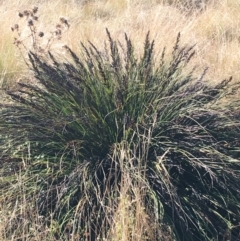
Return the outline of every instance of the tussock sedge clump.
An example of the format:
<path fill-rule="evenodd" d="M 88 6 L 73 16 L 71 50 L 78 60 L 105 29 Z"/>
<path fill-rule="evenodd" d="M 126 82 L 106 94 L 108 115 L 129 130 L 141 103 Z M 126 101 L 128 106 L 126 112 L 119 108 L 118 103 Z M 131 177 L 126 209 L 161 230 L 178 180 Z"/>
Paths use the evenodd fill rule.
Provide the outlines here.
<path fill-rule="evenodd" d="M 165 47 L 160 57 L 154 54 L 154 42 L 147 33 L 140 58 L 135 54 L 134 45 L 126 34 L 124 42 L 115 41 L 106 29 L 108 43 L 101 51 L 91 42 L 87 45 L 82 44 L 82 53 L 75 53 L 67 46 L 63 47 L 66 53 L 62 59 L 56 58 L 53 52 L 47 50 L 44 55 L 40 54 L 36 38 L 37 33 L 28 19 L 33 45 L 31 49 L 26 46 L 28 56 L 27 63 L 34 76 L 35 83 L 18 83 L 19 87 L 18 91 L 7 91 L 7 95 L 13 100 L 11 104 L 1 103 L 0 108 L 0 117 L 1 189 L 0 204 L 5 207 L 0 213 L 3 229 L 1 233 L 3 239 L 32 240 L 42 239 L 49 240 L 182 240 L 190 241 L 239 240 L 240 204 L 240 117 L 240 102 L 230 98 L 240 87 L 238 82 L 232 83 L 232 78 L 224 80 L 216 85 L 210 85 L 205 78 L 206 70 L 199 76 L 195 76 L 195 68 L 187 72 L 189 62 L 194 56 L 194 46 L 180 46 L 180 33 L 178 36 L 170 59 L 165 58 Z"/>

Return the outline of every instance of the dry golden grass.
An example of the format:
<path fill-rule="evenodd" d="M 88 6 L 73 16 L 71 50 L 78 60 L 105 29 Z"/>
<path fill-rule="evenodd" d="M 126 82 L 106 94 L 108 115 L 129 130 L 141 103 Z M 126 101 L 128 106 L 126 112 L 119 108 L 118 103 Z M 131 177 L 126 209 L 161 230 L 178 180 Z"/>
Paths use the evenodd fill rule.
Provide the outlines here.
<path fill-rule="evenodd" d="M 69 1 L 55 0 L 53 1 L 40 1 L 39 5 L 40 9 L 39 24 L 38 28 L 48 34 L 54 27 L 60 16 L 67 17 L 71 26 L 64 38 L 59 43 L 55 43 L 54 50 L 61 50 L 61 45 L 65 43 L 77 51 L 80 45 L 80 41 L 84 41 L 90 40 L 98 46 L 102 47 L 107 38 L 104 30 L 107 26 L 113 37 L 123 38 L 125 32 L 132 38 L 137 48 L 142 45 L 146 32 L 150 29 L 151 37 L 156 40 L 156 49 L 160 52 L 165 45 L 170 52 L 179 31 L 182 36 L 181 40 L 182 44 L 196 44 L 196 54 L 195 63 L 202 68 L 209 66 L 208 78 L 212 81 L 220 80 L 231 75 L 238 81 L 240 74 L 238 67 L 240 63 L 239 52 L 240 31 L 239 33 L 240 3 L 236 0 L 209 1 L 204 11 L 198 11 L 193 7 L 192 11 L 183 10 L 167 3 L 171 2 L 180 3 L 184 1 L 177 0 L 173 1 L 167 0 L 141 0 L 143 1 L 129 0 L 122 1 L 118 0 L 80 1 L 75 0 Z M 12 44 L 14 35 L 10 29 L 11 25 L 19 22 L 18 11 L 33 7 L 34 1 L 26 0 L 10 2 L 6 1 L 1 4 L 0 9 L 1 16 L 0 21 L 0 29 L 2 33 L 0 40 L 1 46 L 0 69 L 1 67 L 1 84 L 6 80 L 13 82 L 21 75 L 25 67 L 20 58 L 17 50 Z"/>

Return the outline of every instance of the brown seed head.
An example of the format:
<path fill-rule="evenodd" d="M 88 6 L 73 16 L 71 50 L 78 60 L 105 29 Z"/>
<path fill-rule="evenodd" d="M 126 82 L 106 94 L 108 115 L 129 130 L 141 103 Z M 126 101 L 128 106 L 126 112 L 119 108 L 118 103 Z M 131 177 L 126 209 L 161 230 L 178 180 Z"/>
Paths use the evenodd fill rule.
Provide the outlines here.
<path fill-rule="evenodd" d="M 18 32 L 19 28 L 19 26 L 20 25 L 16 24 L 15 25 L 11 27 L 11 29 L 12 31 L 17 30 Z"/>
<path fill-rule="evenodd" d="M 17 31 L 19 29 L 19 25 L 17 24 L 15 24 L 14 27 Z"/>
<path fill-rule="evenodd" d="M 44 35 L 44 33 L 43 32 L 39 32 L 38 36 L 39 34 L 39 37 L 43 37 Z"/>
<path fill-rule="evenodd" d="M 24 10 L 23 14 L 28 17 L 30 14 L 31 13 L 27 10 Z"/>
<path fill-rule="evenodd" d="M 65 17 L 60 17 L 60 22 L 68 26 L 69 28 L 69 24 L 67 20 L 68 19 L 63 18 Z"/>
<path fill-rule="evenodd" d="M 38 50 L 41 54 L 42 52 L 43 54 L 44 50 L 43 48 L 39 46 Z"/>
<path fill-rule="evenodd" d="M 62 27 L 62 25 L 61 24 L 57 24 L 56 27 L 57 29 L 61 29 Z"/>
<path fill-rule="evenodd" d="M 64 17 L 60 17 L 60 22 L 62 23 L 66 23 L 67 21 Z"/>
<path fill-rule="evenodd" d="M 14 39 L 14 44 L 17 46 L 21 44 L 22 43 L 19 39 L 15 38 Z"/>
<path fill-rule="evenodd" d="M 61 35 L 62 33 L 61 29 L 59 29 L 55 31 L 56 36 L 57 35 Z"/>
<path fill-rule="evenodd" d="M 25 15 L 24 14 L 20 12 L 19 12 L 18 16 L 21 18 Z"/>
<path fill-rule="evenodd" d="M 31 18 L 28 22 L 28 26 L 33 26 L 34 24 L 33 25 L 33 20 Z"/>
<path fill-rule="evenodd" d="M 35 8 L 34 6 L 32 10 L 34 14 L 37 13 L 38 9 L 38 7 L 36 5 Z"/>
<path fill-rule="evenodd" d="M 33 20 L 38 21 L 38 17 L 36 16 L 32 16 Z"/>

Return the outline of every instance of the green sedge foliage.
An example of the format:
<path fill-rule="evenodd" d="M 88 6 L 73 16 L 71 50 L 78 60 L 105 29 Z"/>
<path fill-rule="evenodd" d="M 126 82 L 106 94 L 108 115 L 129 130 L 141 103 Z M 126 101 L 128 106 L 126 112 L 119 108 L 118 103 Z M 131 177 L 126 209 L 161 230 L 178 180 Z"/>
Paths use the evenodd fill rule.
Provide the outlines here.
<path fill-rule="evenodd" d="M 148 189 L 144 197 L 146 204 L 152 206 L 147 209 L 154 222 L 165 223 L 172 229 L 177 240 L 195 241 L 220 240 L 228 235 L 233 240 L 239 240 L 240 204 L 240 158 L 240 139 L 239 102 L 227 98 L 235 93 L 239 87 L 239 83 L 232 84 L 231 78 L 213 86 L 203 80 L 206 71 L 199 77 L 194 77 L 194 69 L 187 74 L 183 72 L 194 55 L 193 46 L 179 48 L 179 35 L 174 47 L 171 59 L 167 62 L 164 49 L 160 58 L 154 56 L 154 41 L 150 41 L 148 33 L 145 40 L 142 57 L 136 58 L 131 40 L 125 35 L 125 44 L 114 41 L 107 29 L 109 44 L 102 52 L 90 42 L 88 46 L 82 44 L 82 53 L 78 57 L 67 45 L 65 48 L 69 55 L 69 60 L 57 60 L 52 52 L 46 57 L 30 51 L 29 59 L 37 84 L 19 84 L 21 88 L 16 92 L 7 92 L 14 102 L 8 105 L 2 103 L 0 117 L 1 151 L 5 166 L 12 167 L 12 173 L 5 168 L 5 185 L 2 190 L 9 195 L 8 201 L 10 206 L 14 206 L 17 199 L 21 204 L 22 190 L 17 189 L 17 182 L 14 172 L 20 171 L 21 181 L 24 185 L 25 199 L 44 220 L 46 224 L 52 227 L 54 222 L 55 238 L 63 239 L 63 233 L 77 234 L 90 240 L 107 237 L 118 201 L 121 180 L 129 167 L 138 167 L 138 176 L 132 177 L 136 184 L 140 179 Z M 123 145 L 131 159 L 122 158 L 118 145 Z M 161 236 L 156 234 L 155 240 L 163 240 Z M 20 210 L 17 219 L 22 220 Z M 110 212 L 108 206 L 114 207 Z M 12 220 L 12 228 L 16 221 Z"/>

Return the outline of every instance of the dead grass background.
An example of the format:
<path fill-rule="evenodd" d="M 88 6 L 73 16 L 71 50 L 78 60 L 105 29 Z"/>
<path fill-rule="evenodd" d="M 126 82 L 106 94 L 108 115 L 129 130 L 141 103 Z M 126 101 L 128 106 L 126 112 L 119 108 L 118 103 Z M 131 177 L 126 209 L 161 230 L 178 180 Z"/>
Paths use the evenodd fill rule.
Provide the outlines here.
<path fill-rule="evenodd" d="M 182 36 L 181 40 L 182 44 L 196 44 L 197 59 L 195 58 L 196 64 L 203 68 L 207 66 L 209 67 L 208 77 L 212 82 L 233 75 L 237 81 L 240 75 L 239 69 L 240 57 L 239 47 L 240 35 L 239 25 L 240 21 L 240 3 L 236 0 L 209 0 L 203 10 L 198 9 L 195 4 L 189 4 L 187 8 L 182 8 L 180 0 L 171 1 L 163 0 L 127 0 L 123 1 L 117 0 L 90 0 L 86 1 L 76 0 L 66 1 L 62 0 L 42 1 L 21 0 L 12 2 L 3 1 L 0 6 L 0 29 L 1 33 L 0 44 L 0 85 L 13 82 L 25 72 L 25 66 L 19 57 L 19 53 L 12 43 L 14 33 L 10 31 L 11 26 L 19 21 L 18 12 L 36 5 L 40 8 L 39 28 L 47 33 L 53 29 L 60 16 L 65 16 L 71 25 L 71 27 L 63 39 L 59 43 L 55 43 L 54 49 L 61 51 L 61 45 L 66 43 L 76 51 L 80 46 L 80 41 L 85 41 L 90 40 L 98 46 L 102 47 L 106 37 L 104 29 L 107 27 L 111 32 L 113 36 L 120 39 L 124 37 L 125 32 L 132 38 L 137 46 L 142 45 L 144 37 L 147 31 L 150 30 L 151 38 L 155 38 L 156 48 L 160 52 L 165 45 L 170 52 L 179 31 Z M 169 4 L 173 2 L 178 4 Z"/>

